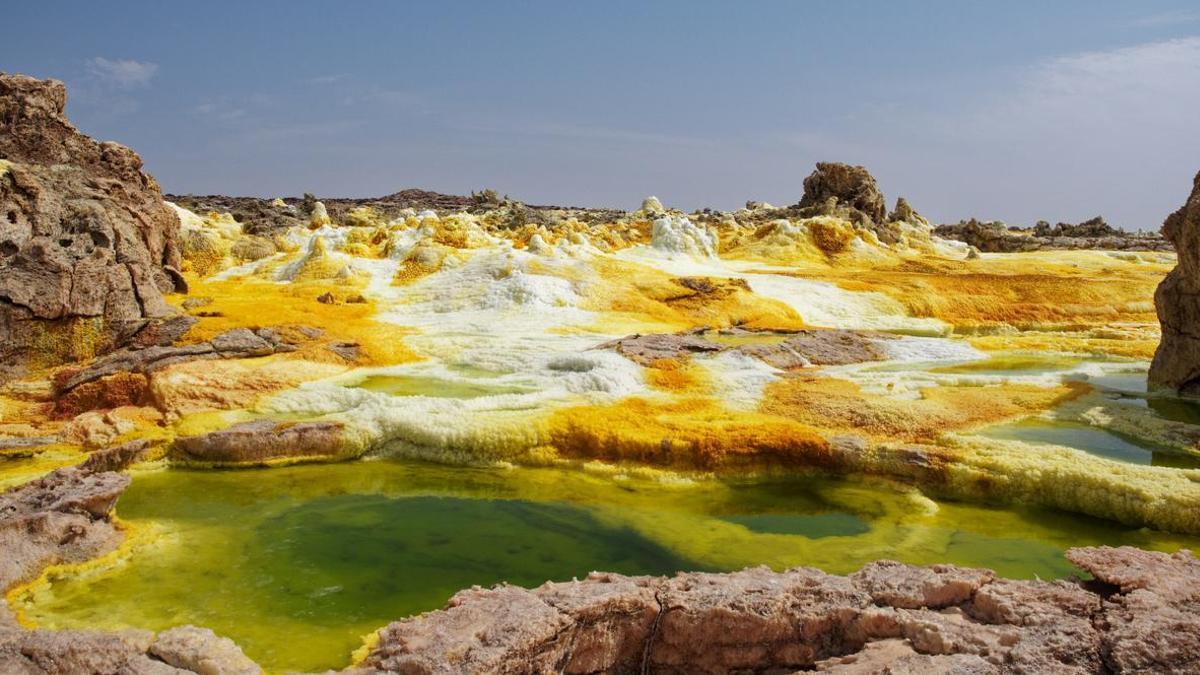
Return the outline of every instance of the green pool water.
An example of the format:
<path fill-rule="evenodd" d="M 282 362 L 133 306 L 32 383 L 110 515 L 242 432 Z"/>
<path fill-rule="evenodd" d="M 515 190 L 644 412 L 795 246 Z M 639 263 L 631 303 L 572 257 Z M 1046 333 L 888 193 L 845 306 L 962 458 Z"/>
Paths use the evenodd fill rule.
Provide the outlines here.
<path fill-rule="evenodd" d="M 995 508 L 930 500 L 914 489 L 876 480 L 808 477 L 657 482 L 564 469 L 483 469 L 378 460 L 342 464 L 225 471 L 170 469 L 140 470 L 116 509 L 131 531 L 129 552 L 118 561 L 73 571 L 21 593 L 14 602 L 27 620 L 44 627 L 145 628 L 156 630 L 190 622 L 232 638 L 272 672 L 344 667 L 363 636 L 395 619 L 440 607 L 459 588 L 505 581 L 528 586 L 604 570 L 633 574 L 671 574 L 680 570 L 732 570 L 763 563 L 777 569 L 806 564 L 845 574 L 876 558 L 892 558 L 914 563 L 950 562 L 993 568 L 1008 576 L 1054 578 L 1074 573 L 1061 555 L 1065 547 L 1100 543 L 1172 550 L 1200 541 L 1056 512 Z"/>
<path fill-rule="evenodd" d="M 1196 425 L 1200 425 L 1200 400 L 1188 398 L 1157 395 L 1145 397 L 1145 404 L 1161 418 L 1173 421 Z"/>

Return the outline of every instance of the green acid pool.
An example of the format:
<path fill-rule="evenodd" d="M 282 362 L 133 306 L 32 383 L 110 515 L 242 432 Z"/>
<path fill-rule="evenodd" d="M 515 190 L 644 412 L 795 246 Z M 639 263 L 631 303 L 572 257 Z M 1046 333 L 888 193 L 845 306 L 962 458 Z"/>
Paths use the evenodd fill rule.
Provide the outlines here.
<path fill-rule="evenodd" d="M 167 469 L 138 471 L 117 509 L 131 531 L 128 553 L 116 561 L 75 570 L 24 591 L 14 598 L 25 619 L 43 627 L 162 629 L 190 622 L 232 638 L 270 671 L 344 668 L 363 636 L 395 619 L 440 607 L 459 588 L 505 581 L 528 586 L 608 570 L 631 574 L 670 574 L 680 570 L 731 570 L 763 563 L 777 569 L 804 564 L 844 574 L 875 558 L 892 558 L 914 563 L 950 562 L 993 568 L 1007 576 L 1053 578 L 1073 573 L 1061 554 L 1069 545 L 1130 544 L 1169 551 L 1200 541 L 1055 512 L 1002 509 L 932 501 L 915 490 L 885 482 L 807 477 L 662 483 L 562 469 L 481 469 L 378 460 L 258 470 L 202 471 Z"/>

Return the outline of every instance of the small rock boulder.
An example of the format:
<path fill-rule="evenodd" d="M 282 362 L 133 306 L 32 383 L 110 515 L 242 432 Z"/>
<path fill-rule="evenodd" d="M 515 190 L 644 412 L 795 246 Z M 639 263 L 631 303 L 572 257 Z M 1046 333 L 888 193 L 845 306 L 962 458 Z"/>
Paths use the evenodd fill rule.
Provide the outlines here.
<path fill-rule="evenodd" d="M 264 464 L 280 460 L 330 460 L 344 458 L 343 425 L 335 422 L 311 422 L 287 423 L 268 420 L 256 420 L 235 425 L 223 430 L 200 435 L 180 438 L 175 441 L 174 450 L 185 459 L 208 463 L 241 465 L 248 464 Z"/>

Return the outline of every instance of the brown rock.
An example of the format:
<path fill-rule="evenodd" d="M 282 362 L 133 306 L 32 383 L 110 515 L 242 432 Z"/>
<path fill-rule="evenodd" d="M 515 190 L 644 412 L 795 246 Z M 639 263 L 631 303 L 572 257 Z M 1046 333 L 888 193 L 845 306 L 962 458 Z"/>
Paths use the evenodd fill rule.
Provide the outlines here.
<path fill-rule="evenodd" d="M 181 338 L 199 320 L 194 317 L 186 315 L 177 315 L 163 319 L 158 319 L 151 321 L 136 334 L 131 342 L 131 347 L 169 346 L 173 344 Z"/>
<path fill-rule="evenodd" d="M 773 342 L 750 343 L 734 346 L 722 344 L 709 339 L 700 331 L 684 334 L 653 334 L 629 336 L 597 345 L 596 349 L 611 349 L 642 365 L 651 365 L 659 359 L 681 359 L 696 354 L 713 354 L 725 351 L 736 351 L 758 359 L 776 368 L 791 370 L 812 366 L 839 365 L 884 360 L 888 356 L 879 341 L 897 339 L 888 334 L 835 329 L 801 330 Z M 719 330 L 721 335 L 736 336 L 754 336 L 760 333 L 739 328 Z"/>
<path fill-rule="evenodd" d="M 215 352 L 222 355 L 229 354 L 235 354 L 241 357 L 265 356 L 275 352 L 275 345 L 248 328 L 238 328 L 226 332 L 214 337 L 210 342 Z"/>
<path fill-rule="evenodd" d="M 1161 234 L 1174 245 L 1178 259 L 1177 265 L 1158 286 L 1155 295 L 1155 304 L 1161 327 L 1162 337 L 1149 371 L 1149 383 L 1153 387 L 1184 393 L 1200 393 L 1200 172 L 1193 181 L 1193 189 L 1184 206 L 1165 219 Z"/>
<path fill-rule="evenodd" d="M 149 653 L 172 666 L 192 672 L 217 675 L 257 675 L 263 671 L 244 654 L 240 648 L 230 639 L 217 636 L 211 630 L 188 625 L 174 628 L 160 633 L 149 648 Z"/>
<path fill-rule="evenodd" d="M 127 406 L 142 406 L 148 401 L 148 380 L 144 374 L 131 372 L 117 372 L 83 384 L 67 392 L 54 403 L 54 416 L 60 418 L 72 418 L 84 412 Z"/>
<path fill-rule="evenodd" d="M 1116 589 L 1103 603 L 1103 644 L 1112 671 L 1126 673 L 1200 673 L 1200 562 L 1185 550 L 1172 555 L 1126 547 L 1097 547 L 1068 550 L 1067 558 L 1089 572 L 1101 583 Z"/>
<path fill-rule="evenodd" d="M 0 73 L 0 201 L 0 367 L 8 375 L 86 357 L 122 346 L 151 318 L 172 314 L 161 295 L 184 288 L 178 271 L 177 216 L 164 204 L 157 182 L 141 170 L 141 160 L 133 151 L 114 143 L 98 143 L 78 132 L 65 117 L 66 89 L 61 82 Z"/>
<path fill-rule="evenodd" d="M 84 674 L 125 675 L 245 675 L 262 673 L 261 669 L 246 657 L 232 641 L 218 637 L 208 630 L 185 626 L 164 631 L 157 636 L 147 631 L 126 630 L 114 633 L 73 630 L 58 631 L 40 630 L 29 631 L 0 627 L 0 672 L 18 675 L 80 675 Z"/>
<path fill-rule="evenodd" d="M 325 346 L 327 349 L 348 362 L 354 362 L 361 356 L 361 345 L 355 342 L 341 341 L 334 341 Z"/>
<path fill-rule="evenodd" d="M 938 225 L 933 231 L 937 236 L 962 242 L 971 246 L 971 250 L 978 252 L 1015 252 L 1039 250 L 1047 243 L 1042 240 L 1011 229 L 1004 223 L 999 221 L 984 222 L 973 218 L 954 224 Z"/>
<path fill-rule="evenodd" d="M 929 225 L 928 221 L 918 213 L 913 208 L 904 197 L 899 197 L 893 210 L 887 217 L 889 222 L 906 222 L 912 224 L 918 224 Z"/>
<path fill-rule="evenodd" d="M 180 673 L 176 669 L 160 670 L 146 655 L 139 636 L 85 631 L 29 631 L 0 629 L 0 672 L 22 675 L 76 675 L 84 673 L 131 674 Z"/>
<path fill-rule="evenodd" d="M 649 365 L 658 360 L 680 358 L 697 353 L 716 353 L 723 350 L 722 346 L 702 337 L 691 335 L 659 334 L 634 335 L 597 345 L 596 349 L 612 349 L 641 365 Z"/>
<path fill-rule="evenodd" d="M 0 552 L 0 591 L 33 578 L 48 565 L 69 562 L 80 562 L 114 549 L 121 539 L 121 534 L 110 524 L 109 515 L 119 496 L 130 483 L 129 477 L 114 473 L 95 473 L 73 468 L 58 470 L 44 477 L 0 494 Z"/>
<path fill-rule="evenodd" d="M 869 222 L 881 223 L 886 220 L 887 211 L 883 195 L 879 190 L 875 179 L 865 167 L 848 165 L 836 162 L 818 162 L 813 173 L 803 180 L 804 193 L 798 207 L 819 207 L 833 197 L 838 204 L 847 206 L 863 214 Z"/>
<path fill-rule="evenodd" d="M 847 578 L 828 575 L 815 569 L 800 568 L 777 574 L 764 567 L 727 574 L 684 573 L 663 583 L 659 595 L 664 610 L 649 644 L 647 662 L 653 673 L 702 673 L 755 672 L 787 668 L 796 670 L 813 666 L 819 660 L 862 647 L 856 626 L 860 611 L 870 603 L 867 595 L 854 588 Z"/>
<path fill-rule="evenodd" d="M 818 662 L 815 668 L 816 672 L 846 675 L 996 675 L 1002 672 L 1001 668 L 974 654 L 930 655 L 920 653 L 905 639 L 886 639 L 868 643 L 861 651 L 845 656 L 835 657 Z"/>
<path fill-rule="evenodd" d="M 939 609 L 962 604 L 972 599 L 980 588 L 994 579 L 994 574 L 988 570 L 962 568 L 951 565 L 940 565 L 918 568 L 891 561 L 872 562 L 850 577 L 855 586 L 869 595 L 874 603 L 893 607 L 914 609 L 923 608 Z"/>
<path fill-rule="evenodd" d="M 477 588 L 459 591 L 439 614 L 437 624 L 426 621 L 423 616 L 393 623 L 381 630 L 379 644 L 360 665 L 373 671 L 416 673 L 491 673 L 514 672 L 540 673 L 559 671 L 558 664 L 566 658 L 568 618 L 527 590 L 508 585 L 489 590 Z"/>
<path fill-rule="evenodd" d="M 177 346 L 155 346 L 138 349 L 123 349 L 101 357 L 85 367 L 65 370 L 61 377 L 55 377 L 60 400 L 84 384 L 119 374 L 146 374 L 155 372 L 175 364 L 198 360 L 222 358 L 226 359 L 249 358 L 296 350 L 296 346 L 286 340 L 275 330 L 268 328 L 261 328 L 255 331 L 245 328 L 237 328 L 218 335 L 208 342 Z M 303 339 L 305 334 L 293 331 Z"/>
<path fill-rule="evenodd" d="M 161 444 L 147 439 L 139 439 L 116 446 L 95 451 L 89 454 L 88 458 L 78 466 L 81 470 L 94 472 L 121 471 L 138 462 L 144 461 L 152 457 Z"/>
<path fill-rule="evenodd" d="M 785 370 L 790 370 L 810 366 L 831 366 L 885 360 L 888 354 L 878 342 L 896 338 L 892 335 L 837 329 L 824 330 L 803 330 L 776 343 L 747 344 L 736 347 L 738 351 L 759 359 L 771 366 Z"/>
<path fill-rule="evenodd" d="M 281 459 L 306 459 L 319 460 L 340 459 L 344 456 L 343 427 L 340 423 L 326 422 L 278 423 L 270 420 L 256 420 L 235 425 L 220 431 L 176 439 L 173 450 L 190 460 L 227 464 L 247 464 L 264 463 Z"/>
<path fill-rule="evenodd" d="M 882 560 L 845 578 L 802 567 L 778 574 L 762 567 L 729 574 L 683 573 L 671 579 L 594 573 L 583 581 L 549 583 L 530 591 L 509 586 L 461 591 L 442 610 L 390 624 L 356 672 L 471 673 L 700 673 L 816 671 L 838 673 L 1010 673 L 1195 672 L 1200 654 L 1195 631 L 1200 563 L 1187 552 L 1170 555 L 1129 548 L 1070 550 L 1069 557 L 1096 576 L 1097 582 L 998 580 L 991 571 L 943 565 L 916 567 Z"/>

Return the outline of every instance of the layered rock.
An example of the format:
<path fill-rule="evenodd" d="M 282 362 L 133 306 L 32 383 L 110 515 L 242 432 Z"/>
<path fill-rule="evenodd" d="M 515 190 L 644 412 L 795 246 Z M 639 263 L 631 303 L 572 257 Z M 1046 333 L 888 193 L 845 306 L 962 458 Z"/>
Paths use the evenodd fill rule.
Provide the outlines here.
<path fill-rule="evenodd" d="M 888 356 L 883 343 L 897 339 L 896 335 L 878 332 L 838 329 L 805 329 L 779 335 L 777 340 L 733 345 L 720 343 L 710 339 L 701 331 L 684 334 L 646 334 L 632 335 L 598 345 L 596 349 L 611 349 L 644 366 L 649 366 L 661 359 L 685 359 L 694 354 L 713 354 L 723 352 L 737 352 L 758 359 L 775 368 L 791 370 L 813 366 L 829 366 L 885 360 Z M 770 337 L 775 334 L 736 328 L 722 329 L 718 334 L 729 337 Z"/>
<path fill-rule="evenodd" d="M 1162 229 L 1163 236 L 1173 244 L 1177 254 L 1177 265 L 1160 284 L 1155 293 L 1155 304 L 1161 327 L 1162 337 L 1149 371 L 1149 383 L 1153 387 L 1194 394 L 1200 393 L 1200 173 L 1194 178 L 1192 192 L 1184 205 L 1165 219 Z"/>
<path fill-rule="evenodd" d="M 818 216 L 832 216 L 849 221 L 859 228 L 872 232 L 883 245 L 897 244 L 904 239 L 905 224 L 928 228 L 929 222 L 917 213 L 905 198 L 898 198 L 894 210 L 889 214 L 884 197 L 873 175 L 864 167 L 835 162 L 818 162 L 813 173 L 803 180 L 804 191 L 801 200 L 789 211 L 803 218 Z M 839 252 L 841 247 L 821 246 L 828 252 Z"/>
<path fill-rule="evenodd" d="M 162 294 L 184 289 L 177 244 L 178 219 L 163 201 L 158 184 L 142 170 L 142 160 L 130 149 L 112 142 L 99 143 L 78 132 L 65 117 L 66 89 L 61 82 L 0 73 L 0 377 L 105 352 L 127 343 L 152 320 L 173 314 Z"/>
<path fill-rule="evenodd" d="M 335 422 L 319 422 L 278 423 L 268 420 L 257 420 L 232 426 L 226 429 L 199 435 L 180 438 L 175 441 L 174 449 L 179 459 L 219 464 L 267 464 L 280 461 L 294 461 L 344 459 L 347 452 L 343 425 Z"/>
<path fill-rule="evenodd" d="M 1131 549 L 1100 547 L 1070 550 L 1068 559 L 1094 576 L 1105 592 L 1102 616 L 1102 646 L 1113 672 L 1143 673 L 1200 672 L 1200 562 L 1185 550 L 1170 556 L 1160 553 L 1131 554 Z"/>
<path fill-rule="evenodd" d="M 84 673 L 119 673 L 124 675 L 258 675 L 263 671 L 230 640 L 217 636 L 211 630 L 187 626 L 172 628 L 156 635 L 147 631 L 132 630 L 115 633 L 76 630 L 56 631 L 28 631 L 0 626 L 0 672 L 27 675 L 74 675 Z"/>
<path fill-rule="evenodd" d="M 0 495 L 0 591 L 33 578 L 49 565 L 84 561 L 112 550 L 121 542 L 121 534 L 113 526 L 110 515 L 120 494 L 127 488 L 131 479 L 121 474 L 70 468 L 59 470 Z"/>
<path fill-rule="evenodd" d="M 728 574 L 683 573 L 673 578 L 633 577 L 595 572 L 583 581 L 548 583 L 532 591 L 510 586 L 460 591 L 442 610 L 390 624 L 354 672 L 607 673 L 698 673 L 818 671 L 840 673 L 914 672 L 1001 673 L 1195 672 L 1200 658 L 1199 562 L 1186 551 L 1171 555 L 1126 548 L 1073 549 L 1068 556 L 1095 576 L 1100 583 L 999 580 L 991 571 L 944 565 L 916 567 L 886 561 L 876 562 L 845 578 L 802 567 L 777 574 L 764 567 Z"/>
<path fill-rule="evenodd" d="M 886 221 L 887 210 L 884 198 L 878 187 L 875 179 L 865 167 L 848 165 L 836 162 L 818 162 L 815 171 L 803 180 L 804 193 L 798 207 L 821 207 L 831 199 L 837 204 L 843 205 L 862 215 L 865 220 L 872 223 L 881 223 Z"/>
<path fill-rule="evenodd" d="M 1107 224 L 1102 217 L 1098 216 L 1077 224 L 1059 223 L 1052 227 L 1047 221 L 1039 221 L 1032 229 L 1010 226 L 1001 221 L 980 221 L 973 218 L 954 224 L 942 224 L 933 229 L 938 237 L 964 242 L 980 251 L 1009 253 L 1042 250 L 1103 250 L 1126 251 L 1170 251 L 1171 243 L 1158 235 L 1121 231 Z"/>

